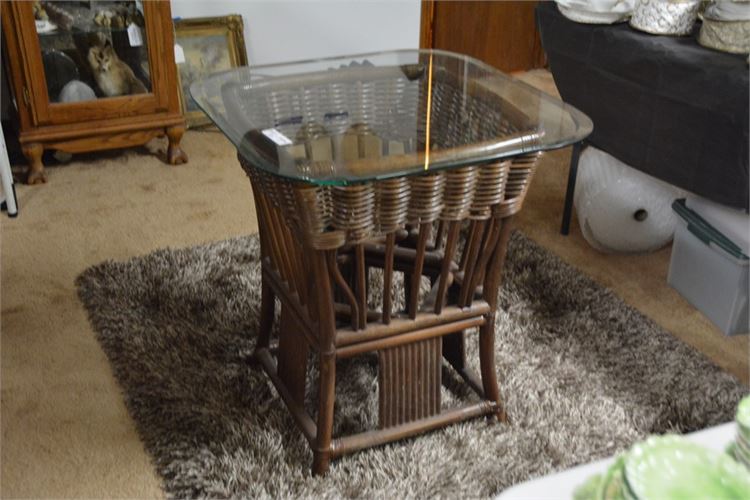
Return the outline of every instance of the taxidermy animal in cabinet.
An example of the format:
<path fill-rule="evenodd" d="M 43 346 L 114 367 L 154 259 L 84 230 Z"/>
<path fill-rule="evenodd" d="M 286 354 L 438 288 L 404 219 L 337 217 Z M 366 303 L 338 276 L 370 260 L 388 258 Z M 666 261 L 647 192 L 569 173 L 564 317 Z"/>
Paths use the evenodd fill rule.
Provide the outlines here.
<path fill-rule="evenodd" d="M 104 94 L 109 97 L 124 95 L 147 93 L 146 87 L 134 74 L 131 68 L 117 56 L 109 39 L 99 32 L 96 43 L 92 44 L 88 52 L 88 61 L 97 84 Z"/>

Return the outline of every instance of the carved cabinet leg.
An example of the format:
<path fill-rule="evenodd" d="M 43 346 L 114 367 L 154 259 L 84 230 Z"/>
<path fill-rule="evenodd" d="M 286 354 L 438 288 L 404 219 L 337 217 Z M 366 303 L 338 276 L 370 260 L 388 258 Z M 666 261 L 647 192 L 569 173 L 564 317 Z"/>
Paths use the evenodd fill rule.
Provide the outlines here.
<path fill-rule="evenodd" d="M 169 164 L 173 165 L 187 163 L 188 158 L 185 152 L 181 149 L 179 144 L 185 130 L 185 126 L 174 126 L 166 128 L 166 133 L 168 140 L 167 160 Z"/>
<path fill-rule="evenodd" d="M 22 151 L 29 165 L 26 181 L 27 184 L 39 184 L 47 182 L 47 177 L 42 162 L 43 146 L 39 143 L 22 144 Z"/>

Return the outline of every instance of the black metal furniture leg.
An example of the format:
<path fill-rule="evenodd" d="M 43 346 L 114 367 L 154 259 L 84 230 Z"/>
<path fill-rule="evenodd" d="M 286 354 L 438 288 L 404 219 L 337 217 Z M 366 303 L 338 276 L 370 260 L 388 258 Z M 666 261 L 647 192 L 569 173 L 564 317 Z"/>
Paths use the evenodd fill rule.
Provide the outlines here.
<path fill-rule="evenodd" d="M 561 229 L 561 234 L 565 235 L 569 235 L 569 230 L 576 182 L 579 158 L 584 145 L 583 141 L 573 144 L 570 164 L 568 180 L 565 199 Z"/>

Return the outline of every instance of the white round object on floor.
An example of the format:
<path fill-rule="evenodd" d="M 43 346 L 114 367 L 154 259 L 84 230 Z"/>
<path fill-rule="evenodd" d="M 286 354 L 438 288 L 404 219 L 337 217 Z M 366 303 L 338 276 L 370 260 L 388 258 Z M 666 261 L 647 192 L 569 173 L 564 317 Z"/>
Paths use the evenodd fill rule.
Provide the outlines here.
<path fill-rule="evenodd" d="M 581 154 L 574 200 L 579 222 L 584 238 L 596 249 L 605 252 L 639 253 L 659 249 L 671 241 L 677 221 L 671 206 L 672 202 L 684 193 L 679 189 L 632 168 L 610 155 L 593 147 L 589 147 Z"/>

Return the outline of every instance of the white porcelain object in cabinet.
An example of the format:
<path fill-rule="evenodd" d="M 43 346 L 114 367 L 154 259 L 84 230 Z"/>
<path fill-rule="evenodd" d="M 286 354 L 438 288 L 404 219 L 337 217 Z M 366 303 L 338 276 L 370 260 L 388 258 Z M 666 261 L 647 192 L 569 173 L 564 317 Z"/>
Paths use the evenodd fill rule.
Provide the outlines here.
<path fill-rule="evenodd" d="M 558 8 L 563 15 L 569 19 L 580 23 L 593 24 L 610 24 L 625 21 L 631 16 L 635 0 L 556 0 Z"/>
<path fill-rule="evenodd" d="M 686 35 L 690 34 L 696 21 L 701 0 L 637 0 L 629 23 L 633 28 L 653 34 L 664 35 Z"/>

